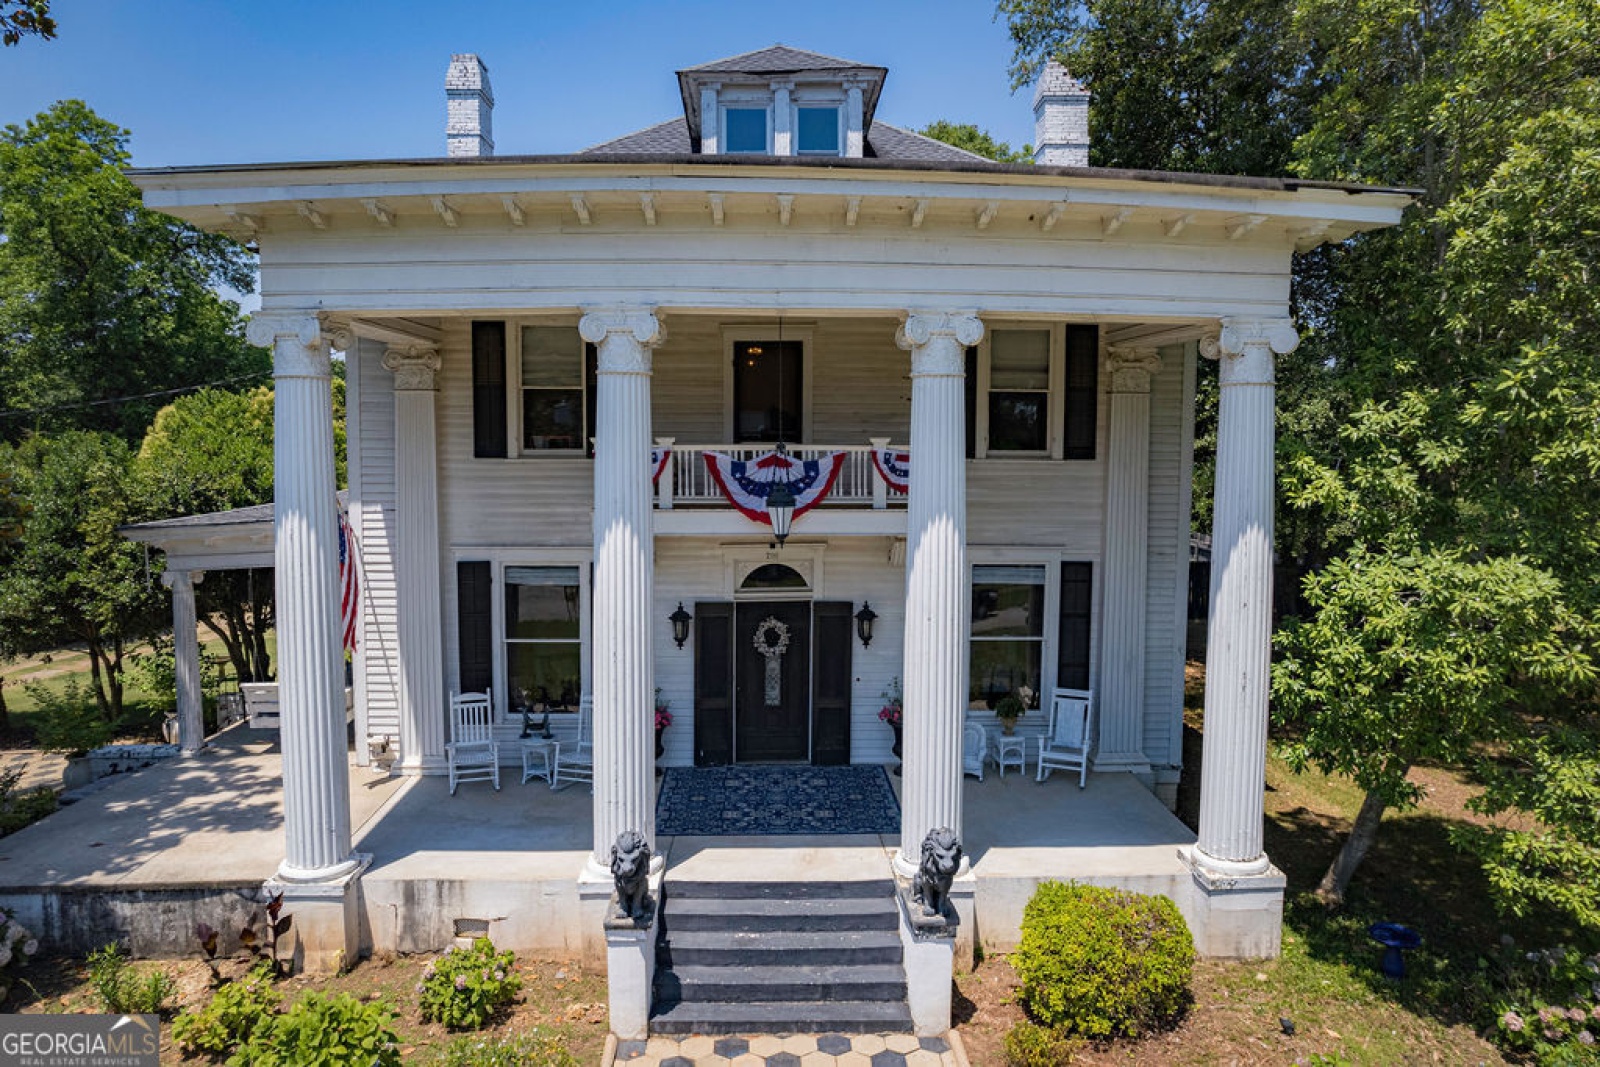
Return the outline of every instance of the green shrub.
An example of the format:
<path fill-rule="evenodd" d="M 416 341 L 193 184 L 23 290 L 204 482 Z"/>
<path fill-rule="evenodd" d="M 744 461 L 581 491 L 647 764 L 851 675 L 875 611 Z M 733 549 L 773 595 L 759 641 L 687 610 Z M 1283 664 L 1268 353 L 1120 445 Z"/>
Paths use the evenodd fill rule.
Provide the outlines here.
<path fill-rule="evenodd" d="M 152 969 L 141 974 L 130 965 L 128 955 L 119 943 L 111 943 L 88 955 L 87 962 L 90 983 L 104 1010 L 112 1014 L 157 1014 L 175 990 L 174 981 L 160 970 Z"/>
<path fill-rule="evenodd" d="M 71 678 L 63 686 L 59 695 L 40 683 L 28 683 L 23 687 L 37 705 L 37 740 L 42 749 L 73 757 L 85 755 L 91 750 L 110 742 L 114 734 L 113 726 L 99 713 L 91 690 L 76 678 Z"/>
<path fill-rule="evenodd" d="M 535 1029 L 527 1033 L 496 1037 L 463 1036 L 447 1045 L 437 1063 L 442 1067 L 578 1067 L 579 1062 L 557 1035 Z"/>
<path fill-rule="evenodd" d="M 173 1025 L 173 1038 L 188 1054 L 203 1053 L 218 1057 L 239 1046 L 246 1044 L 257 1027 L 275 1012 L 279 1003 L 279 996 L 272 983 L 272 972 L 269 964 L 261 963 L 245 977 L 221 985 L 204 1008 L 181 1013 Z"/>
<path fill-rule="evenodd" d="M 11 972 L 26 965 L 39 950 L 39 943 L 32 933 L 14 919 L 14 914 L 8 909 L 0 907 L 0 1004 L 6 1000 L 16 979 Z"/>
<path fill-rule="evenodd" d="M 1036 1022 L 1094 1039 L 1139 1035 L 1175 1021 L 1189 1005 L 1194 954 L 1193 940 L 1178 910 L 1170 900 L 1100 887 L 1050 882 L 1041 885 L 1025 909 L 1019 947 L 1010 959 L 1019 978 L 1022 1003 Z"/>
<path fill-rule="evenodd" d="M 1600 1065 L 1600 953 L 1586 955 L 1574 947 L 1562 945 L 1538 951 L 1519 951 L 1508 936 L 1486 963 L 1499 994 L 1493 1005 L 1494 1018 L 1486 1036 L 1519 1059 L 1543 1065 Z"/>
<path fill-rule="evenodd" d="M 254 1030 L 248 1042 L 226 1061 L 230 1067 L 399 1067 L 398 1039 L 393 1027 L 394 1013 L 382 999 L 365 1004 L 347 993 L 332 997 L 309 991 L 298 997 L 284 1014 L 266 1016 Z"/>
<path fill-rule="evenodd" d="M 1025 1021 L 1011 1028 L 1004 1039 L 1004 1054 L 1007 1067 L 1058 1067 L 1071 1063 L 1077 1043 L 1060 1031 L 1044 1027 Z"/>
<path fill-rule="evenodd" d="M 521 989 L 521 981 L 514 971 L 515 954 L 509 951 L 496 953 L 490 939 L 477 938 L 470 949 L 462 950 L 452 948 L 428 965 L 418 986 L 423 1020 L 438 1022 L 453 1030 L 482 1028 L 497 1011 L 510 1004 Z"/>
<path fill-rule="evenodd" d="M 56 810 L 57 802 L 55 791 L 47 787 L 39 787 L 19 793 L 16 788 L 22 774 L 21 768 L 0 771 L 0 838 L 35 822 Z"/>

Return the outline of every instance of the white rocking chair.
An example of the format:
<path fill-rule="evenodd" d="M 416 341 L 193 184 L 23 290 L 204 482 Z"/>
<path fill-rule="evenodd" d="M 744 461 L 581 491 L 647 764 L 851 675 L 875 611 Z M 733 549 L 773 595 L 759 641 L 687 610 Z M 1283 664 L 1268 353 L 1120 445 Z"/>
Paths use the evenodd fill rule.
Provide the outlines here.
<path fill-rule="evenodd" d="M 1036 781 L 1043 782 L 1054 769 L 1077 770 L 1079 774 L 1079 787 L 1084 789 L 1089 758 L 1093 742 L 1093 694 L 1086 690 L 1058 689 L 1053 694 L 1048 732 L 1041 738 Z"/>
<path fill-rule="evenodd" d="M 459 783 L 474 781 L 490 781 L 498 792 L 500 787 L 499 776 L 498 745 L 493 736 L 492 696 L 488 693 L 464 693 L 451 696 L 451 740 L 446 746 L 451 796 L 455 795 Z"/>
<path fill-rule="evenodd" d="M 975 774 L 981 783 L 984 778 L 984 768 L 988 755 L 988 744 L 986 731 L 980 724 L 968 723 L 963 729 L 962 774 Z"/>
<path fill-rule="evenodd" d="M 558 789 L 563 780 L 593 784 L 594 763 L 592 725 L 592 706 L 586 698 L 580 705 L 577 736 L 573 741 L 562 740 L 558 742 L 551 785 L 552 790 Z"/>

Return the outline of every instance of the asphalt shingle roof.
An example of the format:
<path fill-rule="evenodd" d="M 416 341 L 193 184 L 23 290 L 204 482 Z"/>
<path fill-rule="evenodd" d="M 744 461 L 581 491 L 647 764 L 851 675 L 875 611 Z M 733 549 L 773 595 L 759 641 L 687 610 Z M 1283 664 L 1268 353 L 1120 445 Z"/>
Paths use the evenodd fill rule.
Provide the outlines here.
<path fill-rule="evenodd" d="M 875 120 L 870 128 L 866 153 L 868 157 L 889 160 L 906 160 L 937 163 L 942 162 L 967 164 L 988 162 L 984 158 L 942 142 Z M 676 154 L 688 155 L 693 152 L 686 120 L 679 117 L 585 149 L 583 155 Z"/>
<path fill-rule="evenodd" d="M 776 44 L 770 47 L 733 56 L 694 66 L 681 73 L 738 73 L 769 74 L 805 70 L 881 69 L 872 64 L 865 64 L 782 45 Z"/>
<path fill-rule="evenodd" d="M 686 120 L 679 117 L 634 132 L 612 140 L 583 149 L 581 154 L 691 154 L 693 150 Z"/>

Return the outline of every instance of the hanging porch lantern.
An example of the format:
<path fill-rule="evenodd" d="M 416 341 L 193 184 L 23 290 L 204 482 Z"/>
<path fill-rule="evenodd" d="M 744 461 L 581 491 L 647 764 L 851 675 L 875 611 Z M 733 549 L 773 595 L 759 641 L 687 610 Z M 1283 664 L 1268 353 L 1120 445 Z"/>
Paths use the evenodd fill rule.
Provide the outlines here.
<path fill-rule="evenodd" d="M 869 602 L 864 601 L 861 609 L 854 615 L 858 636 L 864 648 L 869 647 L 872 639 L 874 621 L 878 616 L 870 607 Z"/>
<path fill-rule="evenodd" d="M 674 641 L 679 649 L 683 648 L 689 636 L 689 627 L 693 617 L 686 611 L 682 602 L 680 600 L 675 611 L 669 615 Z"/>

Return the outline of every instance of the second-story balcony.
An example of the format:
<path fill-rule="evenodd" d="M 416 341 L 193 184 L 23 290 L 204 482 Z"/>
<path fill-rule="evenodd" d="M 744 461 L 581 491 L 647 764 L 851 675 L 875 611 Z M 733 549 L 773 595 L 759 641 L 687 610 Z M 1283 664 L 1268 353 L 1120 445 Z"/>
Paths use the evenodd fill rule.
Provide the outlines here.
<path fill-rule="evenodd" d="M 715 444 L 680 444 L 670 438 L 658 438 L 658 448 L 671 449 L 656 484 L 656 508 L 663 510 L 682 508 L 732 508 L 706 459 L 708 453 L 720 454 L 748 464 L 772 453 L 776 445 L 767 443 Z M 907 450 L 883 438 L 864 445 L 829 445 L 815 444 L 786 446 L 787 455 L 797 462 L 825 461 L 833 455 L 843 453 L 831 488 L 815 507 L 830 509 L 904 509 L 907 497 L 904 489 L 892 488 L 873 463 L 873 452 L 881 449 L 904 455 Z"/>

